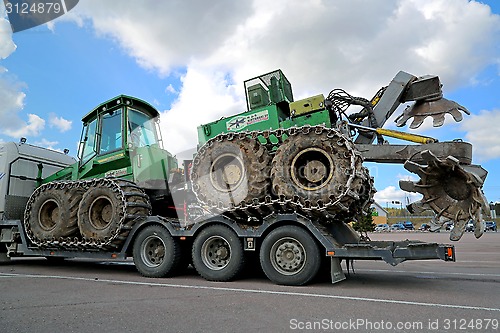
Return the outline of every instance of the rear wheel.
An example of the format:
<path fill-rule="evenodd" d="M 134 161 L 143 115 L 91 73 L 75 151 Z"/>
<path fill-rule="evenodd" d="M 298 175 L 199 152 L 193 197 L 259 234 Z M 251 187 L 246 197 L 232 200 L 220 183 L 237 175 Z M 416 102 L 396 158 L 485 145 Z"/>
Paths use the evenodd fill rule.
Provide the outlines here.
<path fill-rule="evenodd" d="M 81 201 L 82 192 L 75 189 L 74 190 L 52 189 L 44 190 L 35 198 L 31 208 L 27 222 L 35 238 L 41 240 L 57 239 L 61 237 L 67 237 L 75 234 L 78 230 L 76 214 L 79 202 Z"/>
<path fill-rule="evenodd" d="M 78 225 L 81 234 L 84 238 L 106 243 L 110 243 L 115 247 L 122 243 L 128 235 L 137 217 L 149 216 L 151 208 L 148 197 L 134 183 L 122 180 L 101 179 L 83 195 L 81 202 L 78 209 Z"/>
<path fill-rule="evenodd" d="M 341 133 L 330 129 L 328 132 L 320 128 L 311 131 L 306 135 L 300 132 L 291 136 L 279 147 L 273 160 L 271 172 L 273 194 L 294 200 L 298 198 L 304 207 L 322 207 L 327 205 L 333 214 L 342 209 L 347 210 L 351 203 L 360 198 L 358 194 L 362 184 L 358 176 L 361 170 L 362 160 L 356 156 L 355 150 Z"/>
<path fill-rule="evenodd" d="M 194 241 L 192 251 L 193 264 L 198 273 L 204 278 L 211 281 L 228 281 L 233 279 L 241 273 L 244 267 L 245 261 L 242 243 L 236 234 L 226 226 L 220 225 L 212 225 L 201 231 Z"/>
<path fill-rule="evenodd" d="M 122 200 L 112 188 L 105 186 L 98 185 L 97 187 L 91 188 L 85 193 L 79 206 L 78 221 L 80 231 L 83 237 L 101 240 L 105 240 L 115 233 L 114 232 L 120 228 L 120 224 L 124 215 L 124 204 Z"/>
<path fill-rule="evenodd" d="M 217 204 L 221 203 L 225 206 L 235 206 L 242 202 L 262 198 L 267 195 L 270 185 L 270 156 L 265 147 L 256 140 L 245 137 L 221 142 L 215 141 L 200 150 L 193 164 L 192 178 L 194 191 L 200 200 L 205 203 L 210 202 Z"/>
<path fill-rule="evenodd" d="M 317 274 L 321 265 L 321 258 L 319 248 L 314 240 L 307 231 L 296 226 L 284 226 L 274 230 L 263 240 L 260 252 L 260 260 L 262 268 L 267 277 L 276 284 L 297 286 L 306 284 L 312 280 Z"/>
<path fill-rule="evenodd" d="M 163 277 L 173 274 L 179 266 L 181 255 L 181 250 L 179 244 L 170 234 L 168 230 L 158 225 L 153 225 L 145 228 L 138 234 L 134 242 L 133 249 L 133 258 L 135 266 L 141 275 L 154 278 Z"/>

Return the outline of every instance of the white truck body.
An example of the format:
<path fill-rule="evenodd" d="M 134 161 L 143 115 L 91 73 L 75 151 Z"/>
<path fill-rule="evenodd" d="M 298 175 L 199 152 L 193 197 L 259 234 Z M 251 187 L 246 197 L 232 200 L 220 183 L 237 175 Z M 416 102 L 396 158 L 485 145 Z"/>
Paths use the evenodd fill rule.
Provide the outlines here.
<path fill-rule="evenodd" d="M 32 194 L 35 188 L 39 170 L 38 165 L 42 163 L 42 177 L 44 178 L 71 164 L 77 162 L 74 158 L 63 153 L 45 148 L 39 147 L 24 143 L 4 142 L 0 144 L 0 220 L 5 219 L 21 219 L 22 213 L 28 197 Z"/>

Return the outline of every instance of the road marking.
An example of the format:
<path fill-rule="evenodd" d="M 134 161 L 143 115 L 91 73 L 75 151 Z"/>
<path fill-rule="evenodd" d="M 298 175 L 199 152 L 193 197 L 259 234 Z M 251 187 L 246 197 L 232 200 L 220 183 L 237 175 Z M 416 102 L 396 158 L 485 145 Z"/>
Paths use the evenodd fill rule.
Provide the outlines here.
<path fill-rule="evenodd" d="M 367 298 L 363 297 L 334 295 L 294 292 L 264 290 L 237 288 L 194 285 L 189 285 L 162 283 L 158 283 L 131 281 L 104 279 L 65 276 L 49 275 L 17 274 L 19 273 L 0 273 L 0 276 L 7 277 L 43 278 L 50 279 L 55 279 L 72 280 L 93 282 L 110 283 L 128 285 L 151 286 L 171 288 L 200 289 L 204 290 L 225 291 L 260 294 L 268 294 L 288 296 L 294 296 L 320 298 L 335 299 L 381 303 L 410 305 L 431 307 L 446 308 L 500 312 L 500 308 L 480 307 L 476 306 L 445 304 L 420 302 L 388 299 Z"/>
<path fill-rule="evenodd" d="M 422 271 L 412 271 L 396 270 L 374 269 L 355 269 L 355 272 L 383 272 L 394 273 L 417 274 L 424 274 L 447 275 L 451 275 L 470 276 L 493 277 L 500 277 L 500 274 L 477 273 L 471 273 L 449 272 L 444 272 Z"/>

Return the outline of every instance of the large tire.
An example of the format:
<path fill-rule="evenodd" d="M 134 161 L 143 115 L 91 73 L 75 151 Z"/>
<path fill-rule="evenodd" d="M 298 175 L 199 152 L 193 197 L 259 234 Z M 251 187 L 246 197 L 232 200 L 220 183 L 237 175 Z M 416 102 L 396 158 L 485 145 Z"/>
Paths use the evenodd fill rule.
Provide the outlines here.
<path fill-rule="evenodd" d="M 242 243 L 238 237 L 232 230 L 225 226 L 221 225 L 212 225 L 201 231 L 194 241 L 192 251 L 193 265 L 200 276 L 211 281 L 229 281 L 235 279 L 243 271 L 245 263 L 245 258 Z"/>
<path fill-rule="evenodd" d="M 106 243 L 114 239 L 115 244 L 123 242 L 130 231 L 135 218 L 142 216 L 148 216 L 150 212 L 150 205 L 146 195 L 132 183 L 121 180 L 114 180 L 102 179 L 96 185 L 89 188 L 83 196 L 78 209 L 78 225 L 81 234 L 84 238 Z"/>
<path fill-rule="evenodd" d="M 279 147 L 273 160 L 271 173 L 273 193 L 277 196 L 281 196 L 294 201 L 298 198 L 303 206 L 317 208 L 330 205 L 329 210 L 342 209 L 347 210 L 352 202 L 359 199 L 358 192 L 362 184 L 358 177 L 361 172 L 362 158 L 356 154 L 354 148 L 340 132 L 331 130 L 319 132 L 313 130 L 306 135 L 299 131 L 290 137 Z"/>
<path fill-rule="evenodd" d="M 102 241 L 106 240 L 120 228 L 124 215 L 124 203 L 120 196 L 110 188 L 106 186 L 99 185 L 91 188 L 85 193 L 79 206 L 78 221 L 79 228 L 82 236 L 88 239 L 93 239 Z"/>
<path fill-rule="evenodd" d="M 285 285 L 298 286 L 306 284 L 312 280 L 317 274 L 321 266 L 321 258 L 318 246 L 314 240 L 306 230 L 296 226 L 284 226 L 276 229 L 267 235 L 262 243 L 260 251 L 260 260 L 262 269 L 268 278 L 276 284 Z"/>
<path fill-rule="evenodd" d="M 181 257 L 181 249 L 179 243 L 170 234 L 167 229 L 158 225 L 153 225 L 147 227 L 140 231 L 134 241 L 133 250 L 133 258 L 136 268 L 141 275 L 152 278 L 158 278 L 168 276 L 174 274 L 179 266 Z"/>
<path fill-rule="evenodd" d="M 232 140 L 212 141 L 202 148 L 194 160 L 192 174 L 193 188 L 199 200 L 205 203 L 209 202 L 226 207 L 236 206 L 243 201 L 249 201 L 262 198 L 268 194 L 270 186 L 270 156 L 265 147 L 255 139 L 245 138 L 233 138 Z"/>
<path fill-rule="evenodd" d="M 78 206 L 82 197 L 82 191 L 78 189 L 63 189 L 47 187 L 40 191 L 36 197 L 29 200 L 33 200 L 27 221 L 28 227 L 31 231 L 34 237 L 38 240 L 42 240 L 58 239 L 62 237 L 67 237 L 75 235 L 78 231 L 77 220 L 77 216 Z"/>

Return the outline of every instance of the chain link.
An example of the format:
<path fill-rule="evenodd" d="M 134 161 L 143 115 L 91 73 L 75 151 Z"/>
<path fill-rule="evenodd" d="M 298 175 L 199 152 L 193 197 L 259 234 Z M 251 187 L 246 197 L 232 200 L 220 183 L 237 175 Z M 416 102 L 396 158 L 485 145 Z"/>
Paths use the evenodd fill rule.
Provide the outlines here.
<path fill-rule="evenodd" d="M 237 133 L 222 133 L 211 139 L 201 147 L 193 162 L 193 167 L 191 175 L 193 190 L 198 200 L 214 213 L 238 219 L 261 219 L 274 213 L 280 212 L 293 211 L 306 216 L 326 218 L 331 221 L 338 212 L 349 212 L 349 205 L 345 203 L 360 200 L 359 189 L 355 184 L 362 183 L 371 189 L 366 189 L 367 198 L 360 204 L 364 207 L 373 201 L 373 181 L 368 172 L 362 169 L 362 155 L 355 147 L 352 140 L 338 130 L 319 125 L 315 126 L 306 125 L 302 127 L 293 127 L 286 129 L 255 131 L 248 131 Z M 221 202 L 215 202 L 210 198 L 205 198 L 200 192 L 196 180 L 199 176 L 195 171 L 201 160 L 205 156 L 207 148 L 224 141 L 230 141 L 249 137 L 255 139 L 261 138 L 266 140 L 264 145 L 270 153 L 274 153 L 274 148 L 282 144 L 288 137 L 296 135 L 306 135 L 313 132 L 319 135 L 324 134 L 338 146 L 345 146 L 348 152 L 344 158 L 349 159 L 349 167 L 345 171 L 349 177 L 346 183 L 339 185 L 341 194 L 337 196 L 331 195 L 328 202 L 317 201 L 315 205 L 308 200 L 301 202 L 300 197 L 288 198 L 284 196 L 274 197 L 267 195 L 260 199 L 255 199 L 250 202 L 243 201 L 236 205 L 225 205 Z M 271 138 L 275 138 L 274 143 Z M 361 182 L 355 181 L 359 179 Z"/>
<path fill-rule="evenodd" d="M 137 193 L 128 194 L 123 191 L 123 186 L 132 186 L 138 188 L 134 183 L 122 179 L 110 178 L 70 181 L 57 181 L 44 184 L 36 189 L 30 197 L 27 204 L 24 215 L 24 226 L 29 240 L 35 245 L 41 248 L 54 248 L 66 250 L 112 250 L 117 248 L 124 240 L 121 235 L 123 231 L 131 228 L 129 221 L 134 219 L 138 216 L 127 214 L 128 203 L 127 198 L 131 196 L 137 195 Z M 111 232 L 111 234 L 103 240 L 81 237 L 80 235 L 71 237 L 62 237 L 58 239 L 40 239 L 35 236 L 31 228 L 29 221 L 32 211 L 32 207 L 38 196 L 47 191 L 56 190 L 70 190 L 74 191 L 81 190 L 85 191 L 97 186 L 102 186 L 109 187 L 117 196 L 121 201 L 122 205 L 120 214 L 121 218 L 117 228 Z M 148 214 L 151 214 L 151 208 L 149 200 L 145 199 L 146 203 L 143 207 L 148 209 Z"/>

